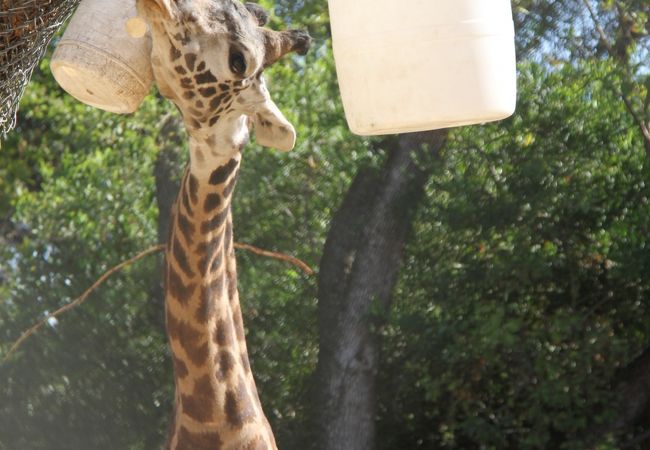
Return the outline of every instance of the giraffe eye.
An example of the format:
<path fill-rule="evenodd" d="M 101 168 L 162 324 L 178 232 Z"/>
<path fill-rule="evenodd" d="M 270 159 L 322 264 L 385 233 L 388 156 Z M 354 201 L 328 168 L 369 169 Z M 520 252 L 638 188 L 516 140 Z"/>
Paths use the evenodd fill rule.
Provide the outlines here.
<path fill-rule="evenodd" d="M 245 58 L 241 52 L 235 50 L 231 50 L 229 61 L 230 70 L 236 75 L 241 76 L 245 74 L 247 67 Z"/>

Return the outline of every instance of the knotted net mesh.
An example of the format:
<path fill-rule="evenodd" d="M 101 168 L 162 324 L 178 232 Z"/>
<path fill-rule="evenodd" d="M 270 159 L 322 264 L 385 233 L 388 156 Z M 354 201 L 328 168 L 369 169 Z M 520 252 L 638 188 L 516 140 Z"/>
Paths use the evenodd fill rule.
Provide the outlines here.
<path fill-rule="evenodd" d="M 53 35 L 71 14 L 80 0 L 0 0 L 0 135 L 4 135 L 15 126 L 17 109 L 21 97 L 34 69 L 43 56 Z"/>

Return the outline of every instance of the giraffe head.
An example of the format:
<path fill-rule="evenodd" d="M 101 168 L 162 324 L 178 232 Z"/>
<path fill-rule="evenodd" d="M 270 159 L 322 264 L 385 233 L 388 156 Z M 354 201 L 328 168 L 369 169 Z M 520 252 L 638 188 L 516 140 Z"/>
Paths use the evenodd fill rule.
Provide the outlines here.
<path fill-rule="evenodd" d="M 305 55 L 312 40 L 306 32 L 293 30 L 279 32 L 264 28 L 269 16 L 264 9 L 253 3 L 244 4 L 237 0 L 137 0 L 138 13 L 150 26 L 153 41 L 152 62 L 155 78 L 161 93 L 175 103 L 181 111 L 192 142 L 200 153 L 210 152 L 225 156 L 238 152 L 248 139 L 250 129 L 254 127 L 258 144 L 289 151 L 295 144 L 295 130 L 271 99 L 262 74 L 264 69 L 292 50 Z"/>

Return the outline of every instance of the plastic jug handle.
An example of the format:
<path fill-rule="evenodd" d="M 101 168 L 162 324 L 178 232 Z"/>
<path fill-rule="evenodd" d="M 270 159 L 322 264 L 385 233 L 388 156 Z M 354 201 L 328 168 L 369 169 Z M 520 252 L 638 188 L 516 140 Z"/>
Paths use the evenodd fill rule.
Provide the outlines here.
<path fill-rule="evenodd" d="M 144 37 L 147 31 L 148 27 L 146 23 L 142 18 L 138 17 L 134 17 L 129 19 L 128 19 L 125 25 L 126 30 L 129 36 L 133 38 L 140 38 Z"/>

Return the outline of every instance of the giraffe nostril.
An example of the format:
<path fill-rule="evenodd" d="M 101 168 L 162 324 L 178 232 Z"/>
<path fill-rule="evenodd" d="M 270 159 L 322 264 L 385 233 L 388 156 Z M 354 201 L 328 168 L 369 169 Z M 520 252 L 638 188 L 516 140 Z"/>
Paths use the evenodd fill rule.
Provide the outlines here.
<path fill-rule="evenodd" d="M 238 76 L 242 77 L 245 75 L 247 67 L 246 60 L 244 56 L 239 50 L 231 49 L 229 60 L 229 66 L 232 73 Z"/>

